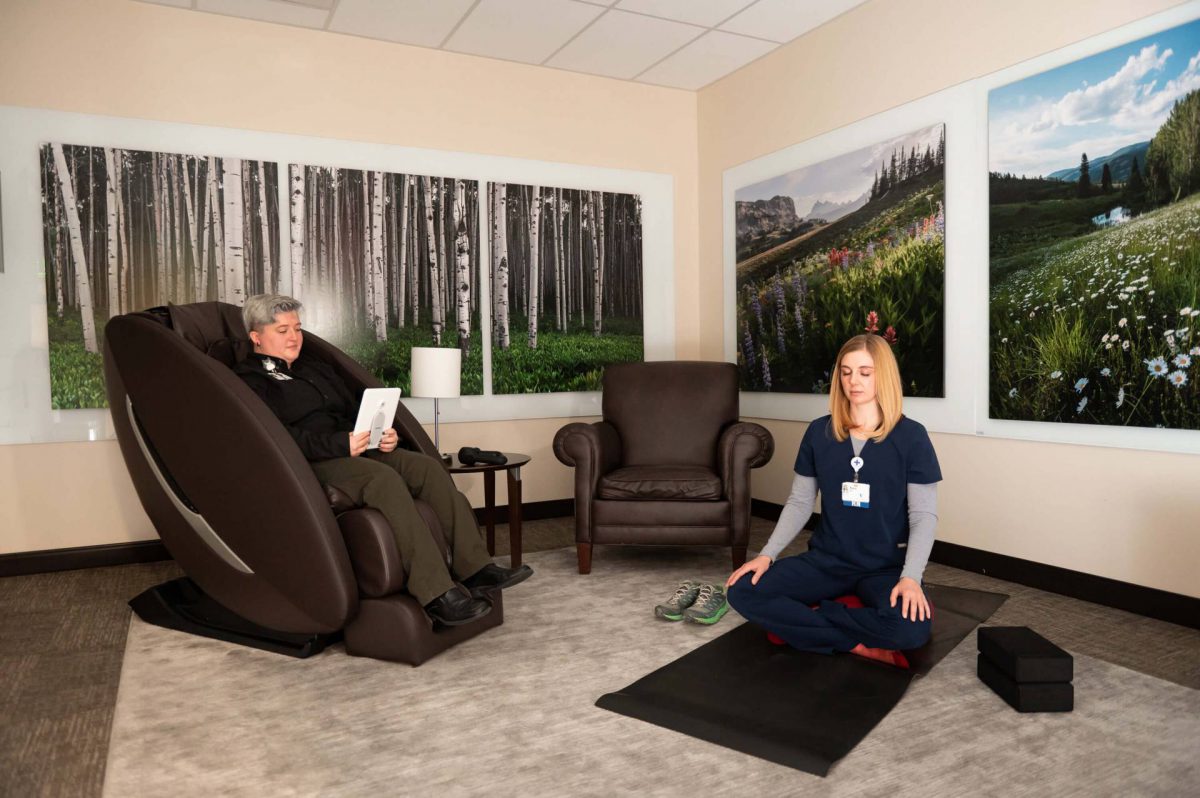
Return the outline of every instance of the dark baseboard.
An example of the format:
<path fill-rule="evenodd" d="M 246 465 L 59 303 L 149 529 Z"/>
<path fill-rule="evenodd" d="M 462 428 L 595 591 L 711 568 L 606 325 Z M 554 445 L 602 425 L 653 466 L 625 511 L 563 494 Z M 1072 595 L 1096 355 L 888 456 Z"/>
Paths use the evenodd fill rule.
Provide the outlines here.
<path fill-rule="evenodd" d="M 931 562 L 985 575 L 995 578 L 1185 626 L 1200 629 L 1200 599 L 1094 575 L 936 540 L 930 558 Z M 755 516 L 776 521 L 783 506 L 755 499 L 751 510 Z"/>
<path fill-rule="evenodd" d="M 114 566 L 168 560 L 172 558 L 160 540 L 134 542 L 16 553 L 0 555 L 0 577 L 16 576 L 88 568 Z M 568 499 L 525 503 L 522 504 L 522 519 L 526 521 L 574 516 L 574 500 Z M 496 524 L 508 523 L 508 505 L 496 507 Z M 482 508 L 475 508 L 478 521 L 482 524 L 484 514 Z"/>
<path fill-rule="evenodd" d="M 4 577 L 99 567 L 114 566 L 168 560 L 172 558 L 160 540 L 101 545 L 16 553 L 0 555 L 0 577 Z"/>
<path fill-rule="evenodd" d="M 540 520 L 551 518 L 570 518 L 574 516 L 574 499 L 560 499 L 535 502 L 523 502 L 521 506 L 521 516 L 523 521 Z M 507 503 L 496 506 L 496 524 L 508 523 L 509 516 Z M 481 525 L 484 521 L 484 508 L 474 508 L 477 520 Z"/>

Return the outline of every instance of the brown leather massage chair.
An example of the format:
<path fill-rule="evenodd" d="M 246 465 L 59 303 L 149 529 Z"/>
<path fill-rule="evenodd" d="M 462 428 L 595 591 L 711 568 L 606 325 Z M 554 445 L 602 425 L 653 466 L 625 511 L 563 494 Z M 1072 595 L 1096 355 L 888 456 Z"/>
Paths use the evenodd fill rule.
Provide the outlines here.
<path fill-rule="evenodd" d="M 739 421 L 738 367 L 731 363 L 668 361 L 612 365 L 605 369 L 602 385 L 602 421 L 591 424 L 571 423 L 558 430 L 553 447 L 559 460 L 575 469 L 576 535 L 579 573 L 589 574 L 594 544 L 730 545 L 734 569 L 745 562 L 750 521 L 750 470 L 768 463 L 775 446 L 770 432 L 758 424 Z"/>
<path fill-rule="evenodd" d="M 114 317 L 105 327 L 104 360 L 108 399 L 122 453 L 142 505 L 185 577 L 152 588 L 129 602 L 143 621 L 304 658 L 343 638 L 348 654 L 417 664 L 504 621 L 500 591 L 492 591 L 493 611 L 470 625 L 436 629 L 417 601 L 404 591 L 405 573 L 390 527 L 378 510 L 355 507 L 346 495 L 321 487 L 303 454 L 273 413 L 230 368 L 251 350 L 238 306 L 209 302 L 160 308 Z M 380 386 L 379 381 L 341 351 L 312 333 L 305 333 L 304 352 L 328 362 L 352 390 Z M 404 447 L 437 456 L 433 443 L 402 402 L 393 421 Z M 443 551 L 447 549 L 433 509 L 418 500 L 417 505 Z"/>

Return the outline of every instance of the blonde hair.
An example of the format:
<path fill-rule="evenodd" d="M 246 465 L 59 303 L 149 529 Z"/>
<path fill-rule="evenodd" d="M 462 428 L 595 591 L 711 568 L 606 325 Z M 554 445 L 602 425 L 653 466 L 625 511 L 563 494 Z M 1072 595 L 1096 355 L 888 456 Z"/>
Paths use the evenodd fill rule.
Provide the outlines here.
<path fill-rule="evenodd" d="M 877 443 L 882 441 L 894 428 L 901 418 L 903 397 L 901 380 L 897 362 L 889 344 L 880 336 L 872 334 L 862 334 L 849 339 L 842 347 L 838 353 L 831 381 L 829 403 L 833 433 L 838 442 L 846 439 L 853 424 L 849 399 L 842 390 L 840 370 L 845 356 L 852 352 L 866 351 L 874 362 L 875 372 L 876 400 L 881 412 L 880 424 L 870 437 Z"/>

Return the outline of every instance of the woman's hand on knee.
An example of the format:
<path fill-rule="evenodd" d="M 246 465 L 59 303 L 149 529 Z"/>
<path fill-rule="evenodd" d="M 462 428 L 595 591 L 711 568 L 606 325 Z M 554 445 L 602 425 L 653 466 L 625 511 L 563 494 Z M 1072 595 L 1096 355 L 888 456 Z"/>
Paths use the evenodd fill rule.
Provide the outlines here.
<path fill-rule="evenodd" d="M 365 431 L 358 433 L 349 432 L 349 457 L 357 457 L 367 450 L 370 436 L 370 431 Z"/>
<path fill-rule="evenodd" d="M 768 569 L 772 563 L 771 559 L 764 555 L 760 555 L 744 564 L 732 573 L 725 584 L 727 588 L 731 586 L 747 573 L 753 573 L 751 580 L 751 584 L 756 585 L 761 577 Z"/>
<path fill-rule="evenodd" d="M 909 577 L 901 577 L 891 593 L 890 598 L 890 605 L 896 608 L 898 599 L 901 604 L 901 616 L 913 621 L 924 621 L 932 617 L 932 615 L 928 601 L 919 583 Z"/>

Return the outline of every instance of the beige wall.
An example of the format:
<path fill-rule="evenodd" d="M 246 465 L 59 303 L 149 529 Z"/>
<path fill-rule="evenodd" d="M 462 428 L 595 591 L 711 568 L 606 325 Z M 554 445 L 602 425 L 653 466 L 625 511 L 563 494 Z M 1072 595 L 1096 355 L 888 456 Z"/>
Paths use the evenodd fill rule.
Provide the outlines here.
<path fill-rule="evenodd" d="M 380 142 L 667 173 L 675 180 L 676 329 L 678 357 L 722 358 L 721 174 L 731 166 L 1178 4 L 1172 0 L 1003 0 L 874 0 L 697 94 L 163 8 L 124 0 L 0 0 L 0 104 Z M 1196 596 L 1200 538 L 1193 532 L 1200 502 L 1177 493 L 1200 494 L 1200 457 L 935 434 L 945 474 L 940 535 L 944 540 Z M 115 442 L 0 447 L 0 553 L 153 538 L 126 476 Z M 526 501 L 570 497 L 570 472 L 554 460 L 549 442 L 563 419 L 444 425 L 445 449 L 470 443 L 534 454 L 523 476 Z M 756 475 L 755 496 L 777 502 L 784 498 L 803 423 L 765 421 L 776 435 L 779 455 Z M 482 501 L 478 478 L 459 478 L 477 506 Z M 1051 479 L 1070 479 L 1073 493 L 1064 496 L 1051 489 Z"/>
<path fill-rule="evenodd" d="M 722 286 L 722 172 L 728 168 L 886 110 L 1180 4 L 1177 0 L 970 0 L 873 0 L 699 92 L 701 285 Z M 1200 457 L 941 434 L 933 436 L 946 479 L 940 493 L 939 539 L 1193 596 L 1200 596 L 1200 489 Z M 762 421 L 775 434 L 778 454 L 756 477 L 754 496 L 779 503 L 787 496 L 793 458 L 806 425 L 798 422 Z M 701 357 L 718 360 L 723 354 L 721 290 L 703 290 L 699 308 Z M 1071 487 L 1066 493 L 1054 487 L 1065 480 Z"/>
<path fill-rule="evenodd" d="M 126 0 L 0 0 L 0 104 L 375 142 L 669 174 L 674 179 L 677 355 L 694 358 L 698 353 L 698 279 L 696 94 L 688 92 L 219 16 L 189 12 Z M 140 509 L 114 442 L 0 447 L 0 553 L 122 542 L 155 537 Z M 529 502 L 570 496 L 572 474 L 548 450 L 554 432 L 564 421 L 551 419 L 484 424 L 443 425 L 444 448 L 466 444 L 530 452 L 536 458 L 524 471 L 524 496 Z M 459 479 L 476 505 L 482 505 L 481 477 Z"/>

